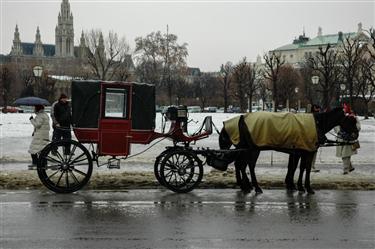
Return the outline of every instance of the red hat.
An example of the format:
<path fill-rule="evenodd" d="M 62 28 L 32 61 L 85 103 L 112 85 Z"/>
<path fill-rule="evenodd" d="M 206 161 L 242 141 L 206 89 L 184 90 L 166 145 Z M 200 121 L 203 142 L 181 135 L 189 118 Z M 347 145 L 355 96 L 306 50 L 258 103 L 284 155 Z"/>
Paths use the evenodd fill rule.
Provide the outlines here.
<path fill-rule="evenodd" d="M 348 114 L 351 114 L 352 113 L 350 105 L 346 103 L 344 103 L 343 106 L 344 112 Z"/>

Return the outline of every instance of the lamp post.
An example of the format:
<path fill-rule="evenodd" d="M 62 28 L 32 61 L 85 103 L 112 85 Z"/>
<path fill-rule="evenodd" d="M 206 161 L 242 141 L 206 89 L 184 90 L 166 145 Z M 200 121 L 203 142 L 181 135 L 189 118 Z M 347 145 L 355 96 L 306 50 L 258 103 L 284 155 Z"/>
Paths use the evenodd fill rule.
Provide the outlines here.
<path fill-rule="evenodd" d="M 340 87 L 342 94 L 341 98 L 341 102 L 342 104 L 345 96 L 345 94 L 346 86 L 343 82 L 342 84 L 341 82 Z"/>
<path fill-rule="evenodd" d="M 33 69 L 33 73 L 35 78 L 39 80 L 36 80 L 36 89 L 35 89 L 36 91 L 36 95 L 39 96 L 40 94 L 40 83 L 41 79 L 40 81 L 42 75 L 43 69 L 41 66 L 35 66 Z"/>
<path fill-rule="evenodd" d="M 301 106 L 300 100 L 298 95 L 299 89 L 297 86 L 295 89 L 295 92 L 297 96 L 297 111 L 301 110 L 300 109 L 300 105 Z"/>
<path fill-rule="evenodd" d="M 313 85 L 314 86 L 318 85 L 320 79 L 319 76 L 315 75 L 313 77 L 312 75 L 311 81 Z M 317 100 L 316 102 L 318 102 Z M 312 102 L 311 104 L 313 104 Z"/>

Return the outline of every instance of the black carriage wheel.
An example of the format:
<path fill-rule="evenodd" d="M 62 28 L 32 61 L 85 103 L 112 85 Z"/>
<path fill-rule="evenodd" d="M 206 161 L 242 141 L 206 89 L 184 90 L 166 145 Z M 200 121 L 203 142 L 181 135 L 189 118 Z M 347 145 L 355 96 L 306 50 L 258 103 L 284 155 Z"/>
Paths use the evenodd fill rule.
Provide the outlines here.
<path fill-rule="evenodd" d="M 155 177 L 159 183 L 160 184 L 163 186 L 165 186 L 163 181 L 161 177 L 160 171 L 160 167 L 161 163 L 166 155 L 172 150 L 176 149 L 172 147 L 166 147 L 168 148 L 164 151 L 158 156 L 157 156 L 156 160 L 154 164 L 154 173 Z"/>
<path fill-rule="evenodd" d="M 169 150 L 168 148 L 167 150 L 163 151 L 156 159 L 155 163 L 154 164 L 154 173 L 155 177 L 159 183 L 160 184 L 163 186 L 165 186 L 163 181 L 161 177 L 160 171 L 160 167 L 161 163 L 166 155 L 168 154 Z"/>
<path fill-rule="evenodd" d="M 38 175 L 42 183 L 49 189 L 57 193 L 71 193 L 79 190 L 87 184 L 92 174 L 92 160 L 89 151 L 79 142 L 71 140 L 64 140 L 51 143 L 44 148 L 40 154 L 37 169 Z"/>
<path fill-rule="evenodd" d="M 191 191 L 201 182 L 203 175 L 203 166 L 201 161 L 193 152 L 185 150 L 172 150 L 165 156 L 160 165 L 160 176 L 164 186 L 175 192 L 180 193 L 186 193 Z"/>

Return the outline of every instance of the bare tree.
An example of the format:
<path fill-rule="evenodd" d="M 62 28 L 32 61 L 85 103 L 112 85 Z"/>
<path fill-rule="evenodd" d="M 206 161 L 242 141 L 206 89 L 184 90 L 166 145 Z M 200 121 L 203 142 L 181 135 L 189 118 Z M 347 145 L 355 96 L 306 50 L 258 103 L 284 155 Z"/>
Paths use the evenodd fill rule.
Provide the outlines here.
<path fill-rule="evenodd" d="M 233 81 L 236 85 L 236 94 L 235 94 L 239 101 L 241 112 L 245 112 L 247 108 L 251 113 L 251 105 L 253 97 L 259 87 L 257 79 L 257 69 L 250 63 L 246 61 L 246 58 L 243 58 L 238 64 L 234 66 L 233 71 Z M 245 103 L 247 99 L 250 103 Z"/>
<path fill-rule="evenodd" d="M 221 71 L 220 69 L 221 77 L 221 83 L 223 87 L 224 109 L 224 111 L 226 114 L 228 106 L 229 91 L 233 69 L 233 65 L 231 62 L 227 62 L 224 66 L 224 64 L 221 65 Z"/>
<path fill-rule="evenodd" d="M 198 97 L 202 108 L 206 107 L 210 100 L 212 100 L 216 95 L 216 91 L 217 87 L 219 84 L 219 79 L 210 75 L 206 73 L 202 73 L 199 77 L 195 79 L 194 83 L 195 89 L 195 96 Z"/>
<path fill-rule="evenodd" d="M 160 51 L 162 39 L 161 31 L 158 32 L 153 32 L 149 34 L 144 37 L 137 37 L 135 40 L 136 45 L 135 50 L 135 57 L 137 62 L 137 66 L 136 73 L 143 81 L 157 85 L 161 80 L 162 60 L 160 56 Z"/>
<path fill-rule="evenodd" d="M 1 65 L 0 69 L 1 73 L 0 84 L 0 93 L 2 97 L 3 101 L 3 105 L 6 107 L 8 104 L 8 100 L 9 95 L 11 92 L 12 81 L 14 77 L 13 76 L 10 68 L 6 65 Z"/>
<path fill-rule="evenodd" d="M 355 78 L 358 74 L 358 69 L 362 55 L 361 45 L 358 39 L 347 36 L 344 41 L 340 51 L 339 62 L 342 70 L 342 74 L 345 85 L 349 92 L 349 98 L 350 106 L 353 106 L 354 82 Z"/>
<path fill-rule="evenodd" d="M 370 36 L 369 38 L 369 42 L 367 44 L 368 50 L 370 55 L 373 60 L 375 60 L 375 30 L 374 28 L 370 28 L 368 32 L 369 36 Z"/>
<path fill-rule="evenodd" d="M 301 84 L 301 78 L 297 70 L 295 69 L 291 66 L 287 65 L 283 65 L 280 70 L 278 86 L 279 88 L 278 95 L 278 99 L 283 102 L 281 103 L 291 102 L 289 103 L 296 101 L 298 97 L 297 97 L 295 92 L 296 88 L 300 86 Z"/>
<path fill-rule="evenodd" d="M 278 101 L 278 85 L 277 85 L 279 77 L 280 69 L 285 62 L 282 58 L 281 60 L 281 55 L 274 52 L 270 53 L 272 54 L 264 54 L 263 59 L 264 57 L 265 63 L 265 69 L 263 73 L 263 77 L 268 80 L 271 84 L 271 87 L 268 89 L 272 91 L 272 97 L 274 102 L 274 106 L 273 107 L 275 112 L 277 111 Z"/>
<path fill-rule="evenodd" d="M 359 71 L 359 72 L 356 76 L 354 86 L 353 88 L 357 91 L 357 93 L 362 99 L 364 103 L 365 112 L 364 115 L 367 120 L 368 116 L 368 105 L 371 101 L 375 95 L 375 61 L 371 58 L 363 58 L 360 62 L 358 67 Z"/>
<path fill-rule="evenodd" d="M 161 86 L 166 88 L 170 104 L 173 102 L 173 82 L 176 82 L 186 71 L 186 58 L 188 54 L 187 43 L 180 44 L 177 42 L 178 38 L 176 34 L 170 34 L 167 28 L 167 33 L 163 34 L 159 31 L 150 33 L 145 37 L 139 37 L 135 38 L 136 46 L 135 52 L 137 61 L 137 70 L 138 76 L 156 85 Z"/>
<path fill-rule="evenodd" d="M 338 56 L 337 52 L 333 50 L 331 45 L 327 44 L 325 48 L 319 46 L 319 51 L 312 57 L 308 59 L 309 64 L 312 69 L 320 75 L 320 78 L 317 91 L 321 93 L 323 97 L 323 108 L 330 108 L 330 105 L 336 95 L 335 94 L 337 89 L 337 85 L 340 79 L 340 73 L 338 65 Z"/>
<path fill-rule="evenodd" d="M 32 73 L 32 69 L 19 69 L 20 71 L 20 79 L 24 86 L 22 91 L 21 93 L 21 97 L 34 96 L 34 91 L 32 83 L 33 83 L 34 77 Z"/>
<path fill-rule="evenodd" d="M 124 37 L 119 38 L 116 32 L 110 31 L 107 37 L 104 39 L 102 32 L 99 30 L 91 30 L 85 34 L 85 40 L 87 47 L 87 62 L 90 66 L 91 71 L 94 77 L 101 80 L 111 80 L 117 74 L 119 69 L 125 61 L 130 51 L 130 48 Z"/>
<path fill-rule="evenodd" d="M 312 68 L 307 64 L 309 63 L 303 62 L 305 63 L 301 63 L 301 67 L 299 70 L 301 78 L 302 83 L 303 95 L 310 104 L 319 104 L 320 106 L 319 97 L 317 91 L 316 86 L 312 84 L 312 80 L 313 72 Z"/>

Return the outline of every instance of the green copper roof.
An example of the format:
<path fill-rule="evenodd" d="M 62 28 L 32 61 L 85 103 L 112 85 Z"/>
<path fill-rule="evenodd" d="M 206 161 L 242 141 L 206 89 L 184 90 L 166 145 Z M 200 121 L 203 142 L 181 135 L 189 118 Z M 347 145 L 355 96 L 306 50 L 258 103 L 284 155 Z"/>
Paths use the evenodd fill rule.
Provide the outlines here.
<path fill-rule="evenodd" d="M 303 44 L 303 46 L 316 46 L 330 44 L 335 45 L 339 43 L 341 43 L 341 41 L 339 41 L 339 34 L 330 34 L 328 35 L 324 35 L 316 37 Z M 348 37 L 353 37 L 357 34 L 355 33 L 343 33 L 343 40 Z"/>
<path fill-rule="evenodd" d="M 312 39 L 307 40 L 309 41 L 294 43 L 285 45 L 278 48 L 273 51 L 276 51 L 294 50 L 296 49 L 311 46 L 318 46 L 330 44 L 332 45 L 336 45 L 342 41 L 339 41 L 339 34 L 330 34 L 326 35 L 318 36 Z M 344 41 L 347 36 L 354 37 L 358 34 L 354 32 L 350 32 L 352 33 L 343 33 L 343 38 L 342 38 Z"/>

